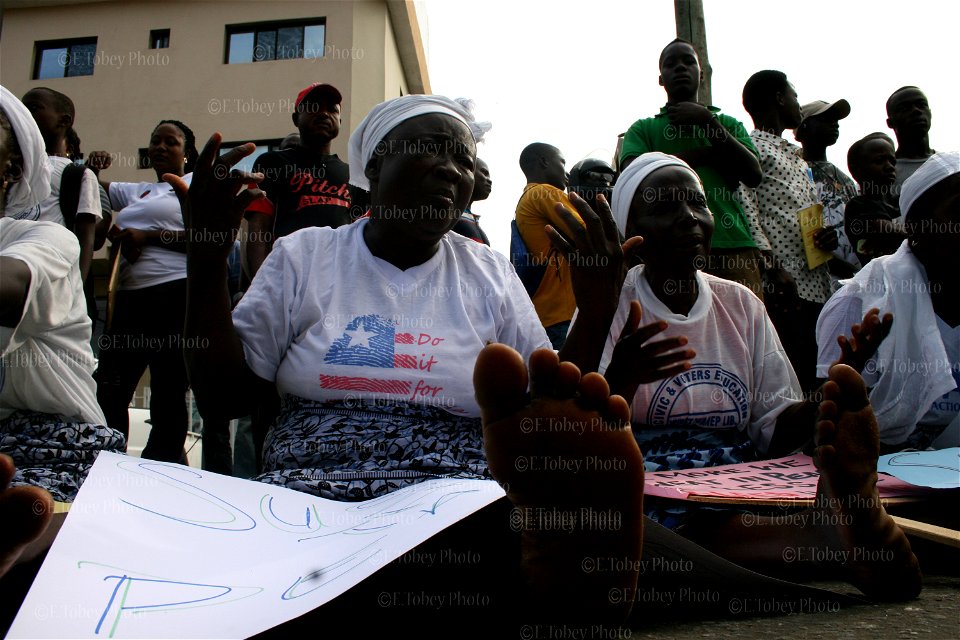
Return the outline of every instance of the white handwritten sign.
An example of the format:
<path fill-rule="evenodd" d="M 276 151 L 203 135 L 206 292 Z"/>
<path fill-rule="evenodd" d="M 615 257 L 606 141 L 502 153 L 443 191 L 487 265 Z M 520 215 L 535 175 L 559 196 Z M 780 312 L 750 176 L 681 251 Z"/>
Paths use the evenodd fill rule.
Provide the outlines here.
<path fill-rule="evenodd" d="M 336 502 L 265 484 L 217 475 L 178 465 L 139 459 L 103 452 L 95 463 L 9 632 L 8 638 L 91 638 L 184 637 L 234 638 L 251 636 L 307 612 L 339 595 L 424 540 L 504 495 L 495 481 L 435 479 L 365 502 Z"/>

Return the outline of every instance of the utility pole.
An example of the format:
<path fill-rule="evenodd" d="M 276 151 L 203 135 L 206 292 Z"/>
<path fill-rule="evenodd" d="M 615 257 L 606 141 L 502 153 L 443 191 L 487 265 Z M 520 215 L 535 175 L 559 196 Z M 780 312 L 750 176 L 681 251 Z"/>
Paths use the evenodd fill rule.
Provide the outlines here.
<path fill-rule="evenodd" d="M 712 68 L 709 62 L 703 6 L 703 0 L 674 0 L 676 29 L 677 36 L 692 43 L 698 54 L 703 76 L 700 84 L 699 97 L 700 102 L 705 105 L 710 105 L 712 101 L 711 83 L 712 79 Z"/>

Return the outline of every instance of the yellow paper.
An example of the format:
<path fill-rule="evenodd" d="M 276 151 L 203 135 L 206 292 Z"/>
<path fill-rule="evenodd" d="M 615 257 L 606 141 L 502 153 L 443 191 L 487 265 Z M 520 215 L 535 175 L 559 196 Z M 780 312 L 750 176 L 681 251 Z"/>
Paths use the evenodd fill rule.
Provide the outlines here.
<path fill-rule="evenodd" d="M 823 227 L 823 206 L 819 202 L 797 212 L 809 271 L 824 264 L 832 257 L 831 253 L 820 249 L 815 246 L 813 237 L 816 231 Z"/>

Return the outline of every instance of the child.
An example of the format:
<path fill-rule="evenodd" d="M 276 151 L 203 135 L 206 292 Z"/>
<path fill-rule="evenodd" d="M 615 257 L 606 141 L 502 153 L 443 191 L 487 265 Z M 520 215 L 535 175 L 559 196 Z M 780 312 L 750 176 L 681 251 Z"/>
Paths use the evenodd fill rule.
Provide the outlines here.
<path fill-rule="evenodd" d="M 847 235 L 863 266 L 877 256 L 893 254 L 906 237 L 900 211 L 892 196 L 896 178 L 896 159 L 893 141 L 884 133 L 873 133 L 852 144 L 847 157 L 849 171 L 860 187 L 860 194 L 851 199 L 846 207 L 844 223 Z"/>

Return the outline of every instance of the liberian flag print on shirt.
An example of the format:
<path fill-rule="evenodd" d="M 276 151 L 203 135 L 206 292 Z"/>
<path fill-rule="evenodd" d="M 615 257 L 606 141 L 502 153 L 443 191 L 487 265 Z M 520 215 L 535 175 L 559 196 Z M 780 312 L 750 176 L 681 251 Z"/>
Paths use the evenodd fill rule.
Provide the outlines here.
<path fill-rule="evenodd" d="M 397 333 L 395 322 L 377 315 L 365 315 L 356 317 L 347 324 L 342 336 L 332 343 L 324 359 L 324 364 L 354 366 L 365 369 L 354 376 L 320 374 L 320 387 L 331 390 L 364 392 L 402 396 L 404 400 L 437 397 L 444 387 L 429 385 L 415 374 L 411 375 L 403 370 L 430 372 L 437 361 L 434 355 L 423 353 L 424 348 L 435 347 L 444 340 L 426 333 Z M 379 375 L 378 369 L 383 369 L 383 375 Z"/>

